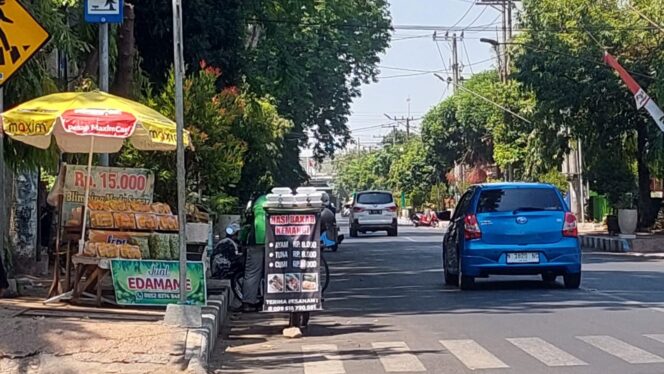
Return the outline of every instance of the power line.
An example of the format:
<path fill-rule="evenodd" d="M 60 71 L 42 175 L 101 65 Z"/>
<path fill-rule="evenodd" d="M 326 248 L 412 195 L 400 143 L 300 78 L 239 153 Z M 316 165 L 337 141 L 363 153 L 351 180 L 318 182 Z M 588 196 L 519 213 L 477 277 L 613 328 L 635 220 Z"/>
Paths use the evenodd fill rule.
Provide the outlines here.
<path fill-rule="evenodd" d="M 443 70 L 434 70 L 414 69 L 408 68 L 392 67 L 388 66 L 378 65 L 378 68 L 390 70 L 403 71 L 409 72 L 428 73 L 434 73 L 438 72 L 443 73 L 448 73 L 447 71 Z"/>
<path fill-rule="evenodd" d="M 466 11 L 462 16 L 451 28 L 453 28 L 457 26 L 470 12 L 474 7 L 475 5 L 474 3 L 470 3 L 470 5 Z"/>
<path fill-rule="evenodd" d="M 485 7 L 482 10 L 474 20 L 470 22 L 470 24 L 466 27 L 472 27 L 482 16 L 486 11 L 489 8 Z M 496 20 L 498 19 L 497 17 Z"/>
<path fill-rule="evenodd" d="M 473 67 L 472 69 L 473 64 L 471 62 L 470 57 L 468 53 L 467 44 L 466 46 L 465 40 L 462 39 L 462 47 L 464 51 L 469 64 L 468 67 L 470 68 L 471 72 L 471 74 L 474 74 Z"/>

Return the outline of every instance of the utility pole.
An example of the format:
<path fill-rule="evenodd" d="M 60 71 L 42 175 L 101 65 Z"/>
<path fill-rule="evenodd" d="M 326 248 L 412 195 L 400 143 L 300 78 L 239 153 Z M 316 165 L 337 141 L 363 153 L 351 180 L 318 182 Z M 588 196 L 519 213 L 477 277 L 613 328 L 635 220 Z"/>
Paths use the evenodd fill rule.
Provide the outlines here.
<path fill-rule="evenodd" d="M 452 66 L 453 78 L 453 82 L 455 90 L 459 83 L 459 69 L 458 56 L 457 41 L 457 37 L 456 33 L 454 34 L 453 35 L 452 42 L 453 62 Z"/>
<path fill-rule="evenodd" d="M 457 42 L 463 40 L 463 32 L 460 37 L 455 33 L 450 37 L 449 33 L 446 33 L 444 37 L 440 37 L 440 38 L 436 35 L 434 35 L 434 41 L 444 40 L 447 41 L 452 40 L 452 61 L 451 65 L 452 73 L 452 78 L 450 81 L 448 78 L 448 84 L 452 83 L 453 87 L 452 88 L 455 93 L 457 89 L 457 87 L 460 83 L 462 79 L 461 74 L 461 69 L 460 64 L 458 58 L 458 49 Z"/>
<path fill-rule="evenodd" d="M 99 81 L 100 91 L 109 92 L 109 24 L 105 22 L 99 24 Z M 109 154 L 100 154 L 99 162 L 101 166 L 109 166 Z"/>
<path fill-rule="evenodd" d="M 186 277 L 187 270 L 186 237 L 186 226 L 185 173 L 184 124 L 184 109 L 183 86 L 184 69 L 183 52 L 182 19 L 182 0 L 172 0 L 173 22 L 173 40 L 174 62 L 176 135 L 177 144 L 176 155 L 177 181 L 177 198 L 179 230 L 179 272 L 180 292 L 179 303 L 184 306 L 187 302 Z"/>

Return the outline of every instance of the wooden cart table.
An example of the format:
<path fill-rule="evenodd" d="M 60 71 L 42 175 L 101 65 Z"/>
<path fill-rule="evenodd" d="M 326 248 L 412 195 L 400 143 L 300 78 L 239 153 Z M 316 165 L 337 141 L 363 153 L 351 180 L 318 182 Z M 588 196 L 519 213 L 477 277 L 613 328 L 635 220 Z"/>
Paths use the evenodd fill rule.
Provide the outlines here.
<path fill-rule="evenodd" d="M 72 301 L 76 302 L 83 298 L 94 300 L 97 306 L 101 306 L 102 302 L 114 305 L 118 305 L 114 301 L 103 297 L 102 292 L 103 281 L 110 272 L 111 263 L 111 259 L 107 258 L 103 258 L 74 255 L 72 261 L 76 268 L 72 292 Z M 95 293 L 91 293 L 93 289 Z"/>

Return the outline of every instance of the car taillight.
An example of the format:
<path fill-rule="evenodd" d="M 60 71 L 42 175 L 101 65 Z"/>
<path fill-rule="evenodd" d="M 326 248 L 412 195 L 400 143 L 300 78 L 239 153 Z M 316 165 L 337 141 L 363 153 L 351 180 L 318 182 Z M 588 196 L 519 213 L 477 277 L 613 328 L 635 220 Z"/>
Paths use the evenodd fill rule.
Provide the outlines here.
<path fill-rule="evenodd" d="M 357 213 L 365 211 L 364 210 L 364 208 L 358 207 L 353 207 L 353 211 Z"/>
<path fill-rule="evenodd" d="M 577 222 L 576 218 L 574 214 L 570 212 L 566 212 L 565 216 L 563 229 L 561 234 L 566 237 L 578 237 L 578 233 Z"/>
<path fill-rule="evenodd" d="M 391 212 L 395 212 L 397 211 L 397 207 L 395 206 L 390 206 L 392 207 L 388 207 L 387 210 Z"/>
<path fill-rule="evenodd" d="M 475 215 L 470 214 L 465 216 L 464 221 L 464 230 L 465 240 L 481 239 L 481 231 L 477 219 Z"/>

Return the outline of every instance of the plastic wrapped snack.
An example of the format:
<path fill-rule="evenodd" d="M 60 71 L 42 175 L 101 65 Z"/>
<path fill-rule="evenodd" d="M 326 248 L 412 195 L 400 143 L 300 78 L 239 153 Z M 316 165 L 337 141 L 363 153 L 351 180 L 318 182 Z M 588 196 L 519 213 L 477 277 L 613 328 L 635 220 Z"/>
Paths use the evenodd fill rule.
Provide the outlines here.
<path fill-rule="evenodd" d="M 99 211 L 108 211 L 111 209 L 110 208 L 107 201 L 99 200 L 90 200 L 88 203 L 88 207 L 90 210 Z"/>
<path fill-rule="evenodd" d="M 150 258 L 158 260 L 169 260 L 171 256 L 170 247 L 170 239 L 168 234 L 155 233 L 150 236 L 149 241 Z"/>
<path fill-rule="evenodd" d="M 115 244 L 109 243 L 98 243 L 97 246 L 97 251 L 100 257 L 109 258 L 115 258 L 119 256 L 119 246 Z"/>
<path fill-rule="evenodd" d="M 97 257 L 97 253 L 98 243 L 91 242 L 87 242 L 85 245 L 83 252 L 83 256 L 93 257 Z"/>
<path fill-rule="evenodd" d="M 90 216 L 91 228 L 113 228 L 114 226 L 113 216 L 110 212 L 98 211 L 91 211 Z"/>
<path fill-rule="evenodd" d="M 141 258 L 146 259 L 152 258 L 150 252 L 149 241 L 149 237 L 138 237 L 134 236 L 130 238 L 129 243 L 138 247 L 140 251 L 141 255 Z"/>
<path fill-rule="evenodd" d="M 115 228 L 120 229 L 136 229 L 136 222 L 134 214 L 130 213 L 113 213 L 113 217 L 115 226 Z"/>
<path fill-rule="evenodd" d="M 169 236 L 170 250 L 170 256 L 172 260 L 180 259 L 179 258 L 180 249 L 179 246 L 179 235 L 177 234 L 170 234 Z"/>
<path fill-rule="evenodd" d="M 150 204 L 147 203 L 143 201 L 137 200 L 133 200 L 129 202 L 131 212 L 144 213 L 148 213 L 152 211 L 151 208 Z"/>
<path fill-rule="evenodd" d="M 156 214 L 146 213 L 135 213 L 136 223 L 136 228 L 140 230 L 149 230 L 153 231 L 158 229 L 158 220 Z"/>
<path fill-rule="evenodd" d="M 110 200 L 108 204 L 109 204 L 111 210 L 115 212 L 125 212 L 129 211 L 129 205 L 126 201 L 122 200 Z"/>
<path fill-rule="evenodd" d="M 134 245 L 127 244 L 119 245 L 120 249 L 119 250 L 121 259 L 122 258 L 129 259 L 141 259 L 141 252 L 139 247 Z"/>
<path fill-rule="evenodd" d="M 162 203 L 153 203 L 151 207 L 151 208 L 154 213 L 161 214 L 171 215 L 172 213 L 170 206 L 166 204 Z"/>
<path fill-rule="evenodd" d="M 164 231 L 176 231 L 179 229 L 177 216 L 169 215 L 160 215 L 162 216 L 158 216 L 159 224 L 159 230 Z"/>

